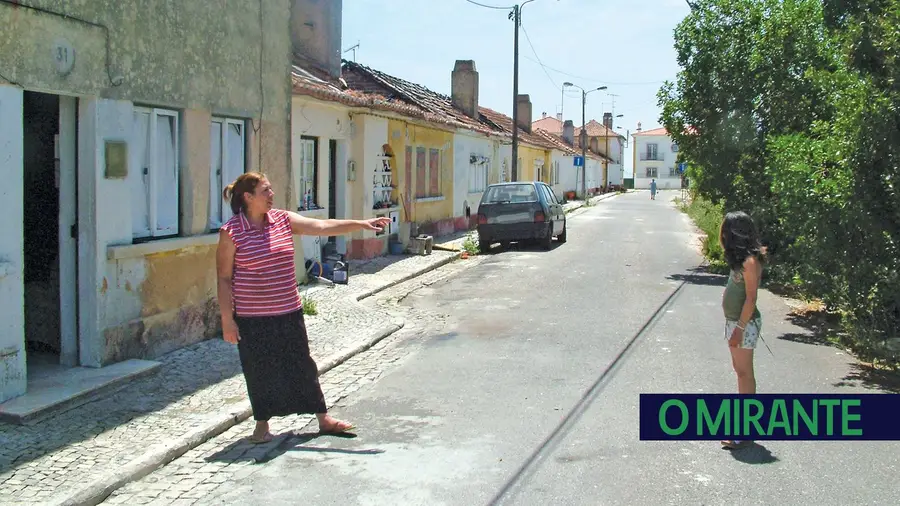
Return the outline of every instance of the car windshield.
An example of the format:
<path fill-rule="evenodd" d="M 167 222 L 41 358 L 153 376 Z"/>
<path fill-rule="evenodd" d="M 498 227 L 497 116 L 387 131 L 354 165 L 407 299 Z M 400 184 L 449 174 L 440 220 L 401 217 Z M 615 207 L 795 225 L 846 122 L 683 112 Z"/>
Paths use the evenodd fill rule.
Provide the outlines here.
<path fill-rule="evenodd" d="M 530 184 L 512 184 L 510 185 L 503 185 L 490 187 L 486 193 L 483 202 L 486 203 L 532 202 L 538 200 L 538 197 L 534 185 Z"/>

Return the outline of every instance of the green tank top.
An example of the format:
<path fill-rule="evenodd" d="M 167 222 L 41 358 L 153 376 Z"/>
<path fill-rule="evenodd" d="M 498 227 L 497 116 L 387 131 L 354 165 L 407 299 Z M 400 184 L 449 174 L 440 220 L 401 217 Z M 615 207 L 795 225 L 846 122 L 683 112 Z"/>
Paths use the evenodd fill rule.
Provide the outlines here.
<path fill-rule="evenodd" d="M 739 320 L 746 298 L 746 287 L 742 272 L 736 271 L 732 271 L 728 279 L 723 298 L 723 307 L 725 318 L 729 320 Z M 754 307 L 754 312 L 750 320 L 761 317 L 758 307 Z"/>

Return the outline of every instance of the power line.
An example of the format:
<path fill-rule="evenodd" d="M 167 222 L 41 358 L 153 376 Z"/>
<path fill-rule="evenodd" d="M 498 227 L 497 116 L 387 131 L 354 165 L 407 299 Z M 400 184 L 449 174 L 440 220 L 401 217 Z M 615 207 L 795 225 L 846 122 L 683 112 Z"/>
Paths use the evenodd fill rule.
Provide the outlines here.
<path fill-rule="evenodd" d="M 475 1 L 473 0 L 465 0 L 470 3 L 481 7 L 499 10 L 507 10 L 512 9 L 516 6 L 503 7 L 483 4 Z"/>
<path fill-rule="evenodd" d="M 542 63 L 530 38 L 527 31 L 523 24 L 522 30 L 525 35 L 526 39 L 534 54 L 537 59 L 537 63 L 541 66 L 548 78 L 556 89 L 562 91 L 562 90 L 556 83 L 547 71 L 546 66 Z"/>
<path fill-rule="evenodd" d="M 546 65 L 539 61 L 530 58 L 526 56 L 522 57 L 542 66 L 547 70 L 555 72 L 559 74 L 585 81 L 608 84 L 609 85 L 641 85 L 662 84 L 666 80 L 638 82 L 615 82 L 606 80 L 594 79 L 569 73 Z"/>

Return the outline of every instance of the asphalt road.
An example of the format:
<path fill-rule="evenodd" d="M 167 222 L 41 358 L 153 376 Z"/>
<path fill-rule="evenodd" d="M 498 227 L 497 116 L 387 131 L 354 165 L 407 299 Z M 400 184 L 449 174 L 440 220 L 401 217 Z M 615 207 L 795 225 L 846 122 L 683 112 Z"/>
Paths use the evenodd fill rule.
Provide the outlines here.
<path fill-rule="evenodd" d="M 483 263 L 455 277 L 410 294 L 403 303 L 450 315 L 451 329 L 421 336 L 410 348 L 411 358 L 334 408 L 335 413 L 358 424 L 355 438 L 319 437 L 273 459 L 240 481 L 228 483 L 208 502 L 219 504 L 476 505 L 485 504 L 900 504 L 900 443 L 770 442 L 733 452 L 721 449 L 718 442 L 645 442 L 638 437 L 638 394 L 656 392 L 734 392 L 736 385 L 722 331 L 720 301 L 723 279 L 694 272 L 701 262 L 689 220 L 671 206 L 669 192 L 654 202 L 641 192 L 612 198 L 569 219 L 569 241 L 546 253 L 538 247 L 493 252 Z M 761 344 L 756 354 L 759 392 L 870 392 L 865 385 L 848 378 L 855 372 L 850 357 L 835 348 L 803 343 L 804 330 L 788 322 L 786 303 L 768 292 L 760 294 L 765 336 L 774 356 Z"/>

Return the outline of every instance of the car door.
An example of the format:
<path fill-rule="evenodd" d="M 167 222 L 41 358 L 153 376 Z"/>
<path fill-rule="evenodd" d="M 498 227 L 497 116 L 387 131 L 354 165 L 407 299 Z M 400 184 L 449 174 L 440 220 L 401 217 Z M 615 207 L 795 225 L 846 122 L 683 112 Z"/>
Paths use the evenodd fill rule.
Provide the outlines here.
<path fill-rule="evenodd" d="M 541 184 L 544 194 L 544 198 L 546 199 L 550 213 L 550 217 L 553 223 L 553 235 L 557 235 L 562 232 L 563 222 L 562 207 L 557 200 L 551 188 L 545 184 Z"/>

